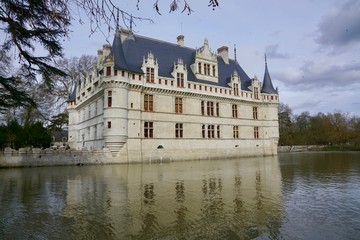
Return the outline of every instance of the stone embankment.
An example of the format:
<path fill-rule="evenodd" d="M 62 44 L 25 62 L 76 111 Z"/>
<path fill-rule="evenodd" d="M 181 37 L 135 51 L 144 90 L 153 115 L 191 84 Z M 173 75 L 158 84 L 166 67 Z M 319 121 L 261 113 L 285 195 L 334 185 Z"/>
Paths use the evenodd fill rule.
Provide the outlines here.
<path fill-rule="evenodd" d="M 298 145 L 296 146 L 279 146 L 278 149 L 278 153 L 282 153 L 297 152 L 315 151 L 321 151 L 323 150 L 325 146 L 323 145 Z"/>
<path fill-rule="evenodd" d="M 58 149 L 52 149 L 26 148 L 20 148 L 19 150 L 15 150 L 11 148 L 5 148 L 4 152 L 0 153 L 0 168 L 13 167 L 26 167 L 49 166 L 76 165 L 104 164 L 117 163 L 116 159 L 112 157 L 110 152 L 106 148 L 102 151 L 89 150 L 85 149 L 81 150 L 75 150 L 62 148 Z"/>

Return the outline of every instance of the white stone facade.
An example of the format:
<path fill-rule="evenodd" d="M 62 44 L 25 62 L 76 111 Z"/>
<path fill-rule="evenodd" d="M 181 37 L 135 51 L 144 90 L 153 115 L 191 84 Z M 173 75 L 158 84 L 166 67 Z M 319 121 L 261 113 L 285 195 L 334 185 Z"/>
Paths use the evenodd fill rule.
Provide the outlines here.
<path fill-rule="evenodd" d="M 156 55 L 150 51 L 144 57 L 138 72 L 124 68 L 116 68 L 116 58 L 112 52 L 111 46 L 105 44 L 102 50 L 98 51 L 98 67 L 87 80 L 78 84 L 72 98 L 68 101 L 69 123 L 69 133 L 68 142 L 71 148 L 78 149 L 109 150 L 119 162 L 135 162 L 159 160 L 174 160 L 224 158 L 247 156 L 276 155 L 279 135 L 278 124 L 278 108 L 279 100 L 277 92 L 272 94 L 261 92 L 262 84 L 256 77 L 250 80 L 245 90 L 239 73 L 235 70 L 229 77 L 227 86 L 218 84 L 222 66 L 229 63 L 227 51 L 216 54 L 210 52 L 207 39 L 204 46 L 195 50 L 193 65 L 187 66 L 180 56 L 173 64 L 171 76 L 162 76 L 160 72 L 161 64 Z M 122 32 L 122 45 L 126 40 L 126 32 Z M 197 80 L 189 79 L 190 70 Z M 217 63 L 225 59 L 221 66 Z M 164 43 L 174 47 L 176 44 Z"/>

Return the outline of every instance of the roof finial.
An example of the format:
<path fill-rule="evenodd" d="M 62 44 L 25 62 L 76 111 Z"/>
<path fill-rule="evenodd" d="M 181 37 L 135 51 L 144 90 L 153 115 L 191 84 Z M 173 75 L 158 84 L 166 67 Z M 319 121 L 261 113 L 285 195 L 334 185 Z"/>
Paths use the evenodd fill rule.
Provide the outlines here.
<path fill-rule="evenodd" d="M 236 50 L 236 44 L 234 44 L 234 60 L 237 61 Z"/>
<path fill-rule="evenodd" d="M 130 32 L 132 32 L 132 30 L 133 18 L 131 14 L 130 19 Z"/>
<path fill-rule="evenodd" d="M 120 29 L 119 28 L 119 9 L 117 12 L 116 26 L 116 30 Z"/>
<path fill-rule="evenodd" d="M 267 57 L 266 53 L 264 54 L 265 58 L 265 65 L 267 65 Z"/>

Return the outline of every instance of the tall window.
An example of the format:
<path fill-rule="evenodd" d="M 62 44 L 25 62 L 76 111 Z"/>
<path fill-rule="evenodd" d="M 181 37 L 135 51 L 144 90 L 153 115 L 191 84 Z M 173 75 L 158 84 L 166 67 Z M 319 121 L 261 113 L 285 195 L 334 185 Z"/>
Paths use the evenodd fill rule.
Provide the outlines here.
<path fill-rule="evenodd" d="M 176 123 L 175 126 L 175 137 L 178 138 L 183 138 L 183 124 L 181 123 Z"/>
<path fill-rule="evenodd" d="M 239 84 L 238 83 L 234 83 L 233 85 L 234 95 L 237 96 L 239 95 Z"/>
<path fill-rule="evenodd" d="M 207 115 L 210 116 L 214 116 L 214 103 L 212 101 L 208 101 L 207 104 Z"/>
<path fill-rule="evenodd" d="M 256 87 L 254 87 L 254 97 L 255 99 L 259 99 L 258 92 L 258 88 Z"/>
<path fill-rule="evenodd" d="M 154 83 L 154 68 L 147 67 L 146 72 L 146 82 L 153 83 Z"/>
<path fill-rule="evenodd" d="M 202 74 L 202 66 L 200 62 L 198 64 L 198 73 L 201 74 Z"/>
<path fill-rule="evenodd" d="M 184 74 L 182 73 L 177 73 L 177 87 L 182 87 L 183 89 L 184 85 Z"/>
<path fill-rule="evenodd" d="M 205 138 L 206 136 L 206 134 L 205 125 L 202 125 L 202 138 Z"/>
<path fill-rule="evenodd" d="M 175 113 L 178 113 L 179 114 L 183 112 L 183 105 L 182 98 L 176 97 L 175 100 Z"/>
<path fill-rule="evenodd" d="M 232 107 L 232 116 L 233 118 L 237 118 L 238 116 L 238 106 L 235 104 L 233 104 Z"/>
<path fill-rule="evenodd" d="M 259 127 L 254 127 L 254 137 L 255 139 L 259 139 Z"/>
<path fill-rule="evenodd" d="M 215 76 L 216 76 L 216 66 L 212 66 L 212 75 Z"/>
<path fill-rule="evenodd" d="M 238 139 L 239 137 L 239 127 L 237 126 L 233 126 L 233 137 L 234 139 Z"/>
<path fill-rule="evenodd" d="M 219 108 L 219 104 L 217 101 L 216 106 L 216 116 L 219 116 L 219 110 L 220 112 Z"/>
<path fill-rule="evenodd" d="M 204 74 L 206 75 L 210 75 L 210 64 L 204 64 Z"/>
<path fill-rule="evenodd" d="M 220 125 L 218 125 L 217 128 L 217 138 L 221 138 Z"/>
<path fill-rule="evenodd" d="M 147 138 L 153 138 L 153 122 L 144 122 L 144 137 Z"/>
<path fill-rule="evenodd" d="M 205 115 L 205 102 L 203 101 L 201 101 L 201 114 L 204 115 Z"/>
<path fill-rule="evenodd" d="M 212 138 L 216 137 L 214 136 L 215 134 L 215 130 L 214 125 L 208 125 L 208 138 Z"/>
<path fill-rule="evenodd" d="M 253 107 L 253 119 L 258 119 L 258 107 Z"/>
<path fill-rule="evenodd" d="M 109 66 L 107 67 L 106 68 L 106 76 L 110 76 L 111 74 L 111 67 Z"/>
<path fill-rule="evenodd" d="M 145 94 L 144 97 L 144 110 L 147 111 L 153 111 L 153 95 Z"/>
<path fill-rule="evenodd" d="M 108 91 L 108 107 L 112 107 L 112 91 Z"/>

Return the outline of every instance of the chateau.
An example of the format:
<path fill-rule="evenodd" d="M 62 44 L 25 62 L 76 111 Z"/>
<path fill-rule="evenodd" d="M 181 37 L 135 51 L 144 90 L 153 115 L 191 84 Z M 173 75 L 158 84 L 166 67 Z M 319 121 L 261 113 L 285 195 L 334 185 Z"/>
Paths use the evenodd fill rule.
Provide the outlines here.
<path fill-rule="evenodd" d="M 201 47 L 194 49 L 185 46 L 184 36 L 180 35 L 177 39 L 177 43 L 171 43 L 136 35 L 131 31 L 117 30 L 112 45 L 106 44 L 97 53 L 98 59 L 96 68 L 85 81 L 78 82 L 68 101 L 69 123 L 69 131 L 68 142 L 71 148 L 105 151 L 112 158 L 116 158 L 118 162 L 129 162 L 196 159 L 216 159 L 247 156 L 277 155 L 278 131 L 278 107 L 279 101 L 278 92 L 273 86 L 268 70 L 266 61 L 263 81 L 248 76 L 237 61 L 229 58 L 228 47 L 224 46 L 219 48 L 216 53 L 211 52 L 207 38 Z"/>

